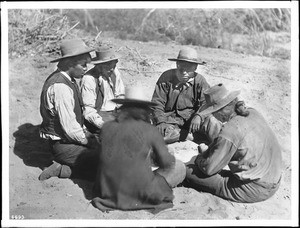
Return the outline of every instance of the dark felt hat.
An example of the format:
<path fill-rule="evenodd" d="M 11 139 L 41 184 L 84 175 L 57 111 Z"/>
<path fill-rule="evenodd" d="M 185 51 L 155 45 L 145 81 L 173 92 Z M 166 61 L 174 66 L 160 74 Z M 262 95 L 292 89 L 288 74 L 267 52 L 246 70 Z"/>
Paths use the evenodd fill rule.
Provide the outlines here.
<path fill-rule="evenodd" d="M 174 61 L 184 61 L 194 63 L 198 63 L 196 64 L 203 65 L 207 63 L 198 59 L 198 55 L 196 50 L 192 48 L 188 47 L 185 47 L 180 50 L 178 55 L 177 58 L 170 58 L 167 60 Z"/>
<path fill-rule="evenodd" d="M 94 49 L 90 48 L 80 39 L 71 39 L 69 40 L 63 40 L 61 44 L 60 45 L 60 49 L 62 57 L 59 58 L 51 61 L 51 63 L 53 62 L 57 62 L 63 59 L 76 56 L 94 51 Z"/>
<path fill-rule="evenodd" d="M 204 116 L 210 114 L 219 110 L 224 107 L 232 101 L 239 95 L 241 91 L 239 90 L 229 92 L 222 83 L 220 83 L 204 91 L 204 95 L 206 103 L 202 110 L 200 114 Z"/>
<path fill-rule="evenodd" d="M 116 54 L 112 47 L 105 47 L 100 49 L 99 49 L 95 51 L 96 53 L 96 57 L 92 59 L 91 63 L 94 64 L 94 65 L 103 63 L 108 62 L 115 60 L 117 60 L 121 57 L 120 56 Z"/>

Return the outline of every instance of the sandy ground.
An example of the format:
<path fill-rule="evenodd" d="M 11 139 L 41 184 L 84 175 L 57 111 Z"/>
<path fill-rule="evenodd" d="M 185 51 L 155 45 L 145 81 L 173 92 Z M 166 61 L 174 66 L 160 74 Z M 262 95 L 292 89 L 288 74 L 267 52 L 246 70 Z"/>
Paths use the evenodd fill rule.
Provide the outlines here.
<path fill-rule="evenodd" d="M 52 59 L 45 56 L 22 57 L 9 62 L 9 151 L 9 217 L 20 215 L 29 220 L 40 219 L 50 219 L 50 221 L 58 219 L 82 219 L 103 220 L 162 221 L 166 220 L 181 221 L 191 221 L 200 226 L 202 220 L 221 221 L 219 225 L 226 224 L 221 220 L 253 220 L 250 222 L 265 220 L 269 221 L 282 220 L 288 222 L 291 218 L 291 196 L 291 154 L 299 151 L 293 151 L 291 144 L 291 66 L 290 60 L 285 60 L 239 54 L 223 50 L 197 47 L 198 54 L 208 63 L 205 67 L 199 66 L 197 71 L 205 76 L 208 82 L 212 85 L 222 82 L 230 89 L 242 89 L 241 95 L 247 105 L 257 108 L 265 117 L 278 138 L 282 148 L 284 166 L 281 186 L 275 195 L 265 202 L 251 204 L 233 203 L 206 193 L 199 192 L 191 188 L 179 187 L 174 189 L 175 200 L 173 208 L 161 212 L 155 215 L 143 210 L 127 212 L 117 210 L 107 213 L 103 213 L 90 204 L 92 183 L 84 180 L 52 178 L 42 182 L 38 180 L 41 168 L 51 162 L 51 155 L 48 145 L 38 138 L 38 127 L 41 122 L 39 111 L 39 98 L 42 86 L 47 77 L 56 66 L 48 62 Z M 119 62 L 119 67 L 126 85 L 144 85 L 147 95 L 151 96 L 157 79 L 164 70 L 175 67 L 175 63 L 166 59 L 177 56 L 180 46 L 160 44 L 153 42 L 146 43 L 108 39 L 119 51 L 122 56 Z M 197 144 L 188 141 L 169 145 L 175 149 L 176 154 L 185 160 L 197 152 Z"/>

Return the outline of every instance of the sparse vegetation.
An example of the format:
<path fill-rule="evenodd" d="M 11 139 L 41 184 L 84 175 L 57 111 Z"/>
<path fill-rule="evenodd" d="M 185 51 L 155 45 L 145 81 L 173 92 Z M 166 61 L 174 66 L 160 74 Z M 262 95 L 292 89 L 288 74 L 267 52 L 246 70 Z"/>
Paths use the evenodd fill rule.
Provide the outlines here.
<path fill-rule="evenodd" d="M 189 45 L 196 45 L 213 48 L 221 48 L 248 54 L 289 59 L 290 55 L 289 50 L 276 47 L 276 39 L 271 34 L 285 34 L 285 44 L 290 42 L 291 16 L 290 9 L 268 8 L 270 9 L 108 9 L 91 9 L 87 10 L 69 9 L 60 10 L 56 9 L 37 10 L 28 10 L 12 9 L 8 11 L 9 18 L 9 52 L 11 57 L 18 55 L 22 55 L 34 52 L 39 53 L 53 53 L 57 52 L 57 42 L 63 38 L 79 36 L 83 38 L 88 44 L 93 46 L 102 41 L 99 37 L 108 32 L 117 38 L 138 40 L 146 42 L 149 41 L 157 41 L 167 43 L 174 42 L 178 44 Z"/>

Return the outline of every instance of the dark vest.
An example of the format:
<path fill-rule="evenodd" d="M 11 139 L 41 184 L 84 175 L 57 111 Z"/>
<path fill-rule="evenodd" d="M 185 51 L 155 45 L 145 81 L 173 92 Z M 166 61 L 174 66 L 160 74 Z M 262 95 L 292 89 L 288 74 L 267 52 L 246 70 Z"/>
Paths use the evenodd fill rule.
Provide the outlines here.
<path fill-rule="evenodd" d="M 40 129 L 40 131 L 47 134 L 51 134 L 63 138 L 61 139 L 65 139 L 66 137 L 61 125 L 60 122 L 58 114 L 52 115 L 46 106 L 46 99 L 47 95 L 46 95 L 48 88 L 52 85 L 56 83 L 62 83 L 66 85 L 72 89 L 73 90 L 75 105 L 73 110 L 76 116 L 76 120 L 82 127 L 83 125 L 83 116 L 82 107 L 83 105 L 81 95 L 75 81 L 73 82 L 72 82 L 66 78 L 63 74 L 58 71 L 56 71 L 50 75 L 46 80 L 43 87 L 40 99 L 40 112 L 43 119 Z"/>

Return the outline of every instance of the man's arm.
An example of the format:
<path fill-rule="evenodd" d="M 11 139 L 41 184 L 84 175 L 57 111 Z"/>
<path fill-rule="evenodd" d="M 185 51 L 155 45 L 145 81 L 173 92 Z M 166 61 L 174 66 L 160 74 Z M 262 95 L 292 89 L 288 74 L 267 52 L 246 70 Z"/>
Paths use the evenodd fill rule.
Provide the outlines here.
<path fill-rule="evenodd" d="M 201 115 L 200 112 L 203 111 L 203 108 L 206 104 L 204 93 L 204 91 L 205 91 L 210 88 L 210 86 L 204 77 L 200 75 L 200 80 L 198 81 L 197 92 L 197 98 L 199 106 L 195 114 L 200 116 L 204 119 L 207 116 L 202 116 Z"/>
<path fill-rule="evenodd" d="M 72 89 L 66 85 L 62 83 L 57 83 L 48 89 L 47 94 L 48 97 L 53 100 L 54 107 L 59 117 L 62 128 L 66 135 L 66 137 L 73 141 L 78 142 L 85 145 L 88 143 L 88 140 L 81 125 L 77 122 L 75 114 L 73 110 L 75 105 L 73 93 Z"/>
<path fill-rule="evenodd" d="M 232 157 L 235 153 L 237 149 L 237 147 L 234 143 L 229 140 L 222 137 L 218 137 L 208 148 L 205 152 L 201 154 L 197 157 L 195 162 L 201 171 L 209 176 L 217 173 L 227 165 L 230 161 Z"/>
<path fill-rule="evenodd" d="M 95 78 L 92 76 L 86 75 L 82 78 L 81 85 L 81 91 L 84 107 L 83 113 L 86 120 L 94 125 L 99 128 L 103 127 L 104 122 L 102 118 L 98 113 L 95 107 L 97 97 L 96 90 L 96 85 Z"/>
<path fill-rule="evenodd" d="M 151 129 L 149 129 L 149 133 L 150 133 L 148 137 L 151 139 L 151 144 L 153 151 L 155 159 L 156 159 L 155 162 L 161 169 L 165 169 L 173 167 L 175 163 L 175 157 L 171 154 L 168 152 L 168 148 L 165 143 L 162 136 L 161 135 L 156 128 L 151 127 Z"/>
<path fill-rule="evenodd" d="M 157 123 L 157 124 L 164 123 L 166 122 L 167 118 L 165 115 L 165 106 L 167 102 L 168 87 L 167 82 L 162 82 L 158 81 L 155 86 L 155 89 L 152 98 L 152 102 L 156 103 L 157 105 L 158 106 L 154 106 L 154 115 L 156 119 Z"/>
<path fill-rule="evenodd" d="M 114 92 L 115 98 L 124 98 L 125 94 L 125 87 L 120 73 L 118 69 L 116 68 L 114 71 L 114 72 L 116 79 L 115 91 Z"/>

